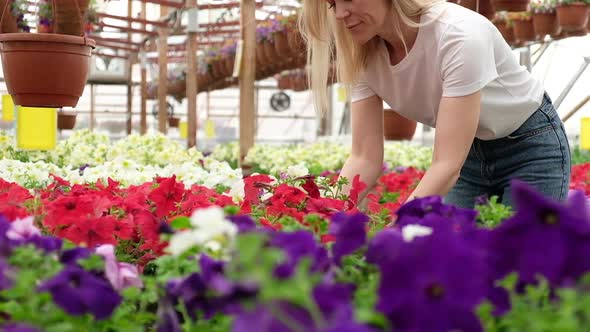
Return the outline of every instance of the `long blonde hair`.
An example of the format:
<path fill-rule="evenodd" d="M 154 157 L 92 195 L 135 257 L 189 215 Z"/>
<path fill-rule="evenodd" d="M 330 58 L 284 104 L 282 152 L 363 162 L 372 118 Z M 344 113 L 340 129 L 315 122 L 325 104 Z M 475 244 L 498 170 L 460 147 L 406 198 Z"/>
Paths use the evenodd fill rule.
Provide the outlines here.
<path fill-rule="evenodd" d="M 340 83 L 344 84 L 349 96 L 352 87 L 379 45 L 379 38 L 375 38 L 360 47 L 355 44 L 343 23 L 336 20 L 334 13 L 330 10 L 328 2 L 324 0 L 304 0 L 302 13 L 299 18 L 298 26 L 307 44 L 307 62 L 308 78 L 314 99 L 316 110 L 323 114 L 328 109 L 328 93 L 327 89 L 331 65 L 335 62 L 337 79 Z M 400 21 L 411 27 L 419 27 L 423 25 L 413 21 L 412 17 L 420 15 L 433 5 L 446 0 L 384 0 L 390 2 L 390 12 L 400 19 L 394 20 L 394 30 L 401 38 L 407 53 L 407 48 L 403 39 Z"/>

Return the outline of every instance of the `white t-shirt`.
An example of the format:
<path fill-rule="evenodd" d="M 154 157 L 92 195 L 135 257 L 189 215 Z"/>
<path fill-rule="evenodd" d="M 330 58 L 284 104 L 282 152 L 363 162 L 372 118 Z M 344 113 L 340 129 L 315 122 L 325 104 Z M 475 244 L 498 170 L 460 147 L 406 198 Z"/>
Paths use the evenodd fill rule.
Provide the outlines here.
<path fill-rule="evenodd" d="M 485 140 L 489 140 L 507 136 L 519 127 L 541 104 L 544 92 L 542 84 L 517 62 L 516 58 L 496 27 L 483 16 L 453 3 L 442 2 L 435 5 L 422 15 L 421 23 L 433 22 L 419 28 L 417 39 L 406 57 L 398 64 L 391 66 L 387 49 L 384 40 L 376 55 L 370 58 L 368 65 L 353 89 L 351 98 L 353 102 L 377 95 L 399 114 L 435 128 L 439 104 L 442 97 L 464 96 L 482 90 L 481 110 L 476 137 Z"/>

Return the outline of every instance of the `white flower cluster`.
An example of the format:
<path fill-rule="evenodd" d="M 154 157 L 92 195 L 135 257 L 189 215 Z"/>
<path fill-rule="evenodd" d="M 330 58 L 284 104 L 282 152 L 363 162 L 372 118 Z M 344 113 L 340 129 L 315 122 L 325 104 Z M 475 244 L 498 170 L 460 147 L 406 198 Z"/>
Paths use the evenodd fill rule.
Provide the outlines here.
<path fill-rule="evenodd" d="M 238 232 L 237 226 L 225 217 L 223 209 L 216 206 L 196 210 L 191 217 L 190 223 L 192 228 L 175 233 L 170 240 L 169 244 L 166 251 L 175 256 L 179 256 L 194 247 L 198 247 L 200 251 L 221 259 L 227 259 L 227 256 L 233 247 L 234 240 Z"/>

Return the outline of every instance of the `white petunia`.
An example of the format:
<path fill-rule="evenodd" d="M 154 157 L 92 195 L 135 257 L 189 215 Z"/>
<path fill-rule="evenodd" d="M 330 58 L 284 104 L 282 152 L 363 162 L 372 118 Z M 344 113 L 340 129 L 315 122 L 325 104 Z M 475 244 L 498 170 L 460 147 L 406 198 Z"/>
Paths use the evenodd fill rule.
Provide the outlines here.
<path fill-rule="evenodd" d="M 427 236 L 432 234 L 432 229 L 428 227 L 419 225 L 412 224 L 406 226 L 402 228 L 402 235 L 405 241 L 407 242 L 411 242 L 414 238 L 423 236 Z"/>

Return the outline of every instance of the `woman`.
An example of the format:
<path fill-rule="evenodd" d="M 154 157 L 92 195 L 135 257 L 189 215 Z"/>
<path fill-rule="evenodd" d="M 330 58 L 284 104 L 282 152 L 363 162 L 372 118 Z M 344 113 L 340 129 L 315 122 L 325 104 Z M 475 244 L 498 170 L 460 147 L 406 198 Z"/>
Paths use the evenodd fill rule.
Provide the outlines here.
<path fill-rule="evenodd" d="M 340 81 L 350 88 L 352 99 L 352 151 L 340 174 L 351 179 L 357 174 L 371 188 L 379 177 L 383 160 L 383 101 L 403 116 L 435 128 L 434 152 L 431 166 L 409 198 L 437 195 L 445 196 L 446 203 L 469 208 L 473 207 L 475 197 L 497 195 L 503 204 L 511 205 L 510 181 L 517 178 L 532 185 L 545 195 L 557 199 L 565 199 L 568 190 L 570 173 L 570 151 L 564 127 L 542 85 L 521 66 L 495 26 L 481 15 L 455 4 L 433 0 L 304 0 L 301 28 L 310 50 L 311 82 L 317 109 L 325 110 L 327 105 L 326 86 L 330 61 L 335 61 Z"/>

